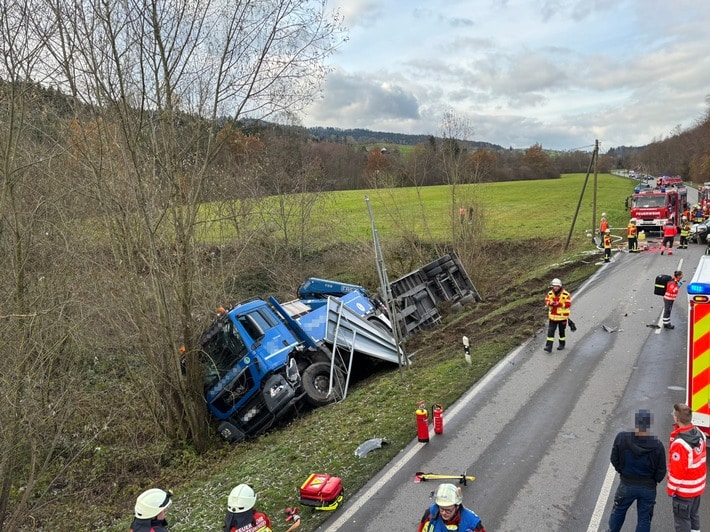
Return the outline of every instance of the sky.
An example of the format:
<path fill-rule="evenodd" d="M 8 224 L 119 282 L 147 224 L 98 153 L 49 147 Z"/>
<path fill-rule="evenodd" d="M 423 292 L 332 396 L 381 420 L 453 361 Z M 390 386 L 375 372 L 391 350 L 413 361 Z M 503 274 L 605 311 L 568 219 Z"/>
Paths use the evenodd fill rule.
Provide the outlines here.
<path fill-rule="evenodd" d="M 348 38 L 327 61 L 332 70 L 324 81 L 321 96 L 309 106 L 302 118 L 303 125 L 442 136 L 444 116 L 454 114 L 463 139 L 490 142 L 504 147 L 525 148 L 537 143 L 550 150 L 590 150 L 598 139 L 602 153 L 618 146 L 642 146 L 694 126 L 707 113 L 710 93 L 710 1 L 701 0 L 328 0 L 328 9 L 338 9 L 348 30 Z"/>

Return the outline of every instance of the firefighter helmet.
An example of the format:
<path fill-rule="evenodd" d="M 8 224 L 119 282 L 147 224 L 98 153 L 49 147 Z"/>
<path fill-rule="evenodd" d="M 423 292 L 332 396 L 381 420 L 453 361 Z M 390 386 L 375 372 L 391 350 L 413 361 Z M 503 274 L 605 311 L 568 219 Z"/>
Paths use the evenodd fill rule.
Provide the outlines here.
<path fill-rule="evenodd" d="M 171 499 L 172 493 L 158 488 L 154 488 L 143 492 L 137 498 L 135 506 L 135 517 L 141 519 L 147 519 L 155 517 L 170 506 L 172 503 Z"/>
<path fill-rule="evenodd" d="M 448 506 L 459 505 L 462 503 L 462 496 L 460 491 L 455 485 L 448 483 L 442 483 L 437 489 L 435 493 L 435 503 L 439 506 L 450 507 Z"/>
<path fill-rule="evenodd" d="M 555 286 L 560 287 L 562 287 L 562 283 L 560 279 L 558 278 L 556 278 L 552 280 L 550 286 L 555 287 Z"/>
<path fill-rule="evenodd" d="M 233 488 L 228 497 L 228 510 L 233 513 L 239 513 L 247 511 L 254 507 L 257 498 L 253 489 L 248 484 L 241 484 Z"/>

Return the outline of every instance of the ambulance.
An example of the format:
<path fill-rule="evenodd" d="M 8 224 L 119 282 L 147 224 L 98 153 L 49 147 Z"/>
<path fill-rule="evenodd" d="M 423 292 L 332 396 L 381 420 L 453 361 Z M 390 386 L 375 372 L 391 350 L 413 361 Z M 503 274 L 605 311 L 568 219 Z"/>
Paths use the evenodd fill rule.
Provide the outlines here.
<path fill-rule="evenodd" d="M 694 275 L 687 288 L 689 302 L 687 375 L 687 403 L 693 411 L 693 423 L 706 433 L 710 435 L 710 255 L 703 255 Z"/>

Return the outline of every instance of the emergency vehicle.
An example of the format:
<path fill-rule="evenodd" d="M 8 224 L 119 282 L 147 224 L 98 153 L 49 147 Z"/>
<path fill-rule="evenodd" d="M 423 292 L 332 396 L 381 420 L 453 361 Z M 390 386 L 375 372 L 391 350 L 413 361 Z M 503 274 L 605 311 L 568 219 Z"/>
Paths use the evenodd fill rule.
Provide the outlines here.
<path fill-rule="evenodd" d="M 693 423 L 706 433 L 710 435 L 710 255 L 703 255 L 700 260 L 697 270 L 687 288 L 689 304 L 689 311 L 687 349 L 687 403 L 693 411 Z"/>
<path fill-rule="evenodd" d="M 658 187 L 641 191 L 632 195 L 627 202 L 630 208 L 631 218 L 637 219 L 637 226 L 639 230 L 661 230 L 669 219 L 678 227 L 680 226 L 682 213 L 687 207 L 687 187 L 672 187 Z"/>
<path fill-rule="evenodd" d="M 705 213 L 710 212 L 710 182 L 706 182 L 698 188 L 698 202 L 702 208 Z"/>

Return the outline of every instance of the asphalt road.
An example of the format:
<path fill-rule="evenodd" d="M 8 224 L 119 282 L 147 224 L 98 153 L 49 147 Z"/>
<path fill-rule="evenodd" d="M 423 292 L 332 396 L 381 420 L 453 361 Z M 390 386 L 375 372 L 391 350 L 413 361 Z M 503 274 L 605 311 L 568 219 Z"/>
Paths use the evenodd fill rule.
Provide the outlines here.
<path fill-rule="evenodd" d="M 481 516 L 488 531 L 605 531 L 617 478 L 608 461 L 614 435 L 621 430 L 633 430 L 634 414 L 640 408 L 650 409 L 654 415 L 652 430 L 667 447 L 673 403 L 685 400 L 685 359 L 687 335 L 687 299 L 683 289 L 673 309 L 674 331 L 661 329 L 662 297 L 653 295 L 654 276 L 681 268 L 689 282 L 705 247 L 695 244 L 668 257 L 655 250 L 657 240 L 649 240 L 650 249 L 636 255 L 620 251 L 573 295 L 572 316 L 579 330 L 567 333 L 568 349 L 544 353 L 545 331 L 509 355 L 444 413 L 444 435 L 433 435 L 426 445 L 415 440 L 359 492 L 351 495 L 319 530 L 336 531 L 414 531 L 439 481 L 413 482 L 416 471 L 474 475 L 476 480 L 463 487 L 464 502 Z M 663 482 L 659 487 L 652 530 L 673 531 L 671 504 Z M 705 527 L 710 527 L 710 502 L 703 502 L 701 517 Z M 635 506 L 629 510 L 624 530 L 635 530 Z M 410 422 L 415 437 L 414 413 Z"/>

